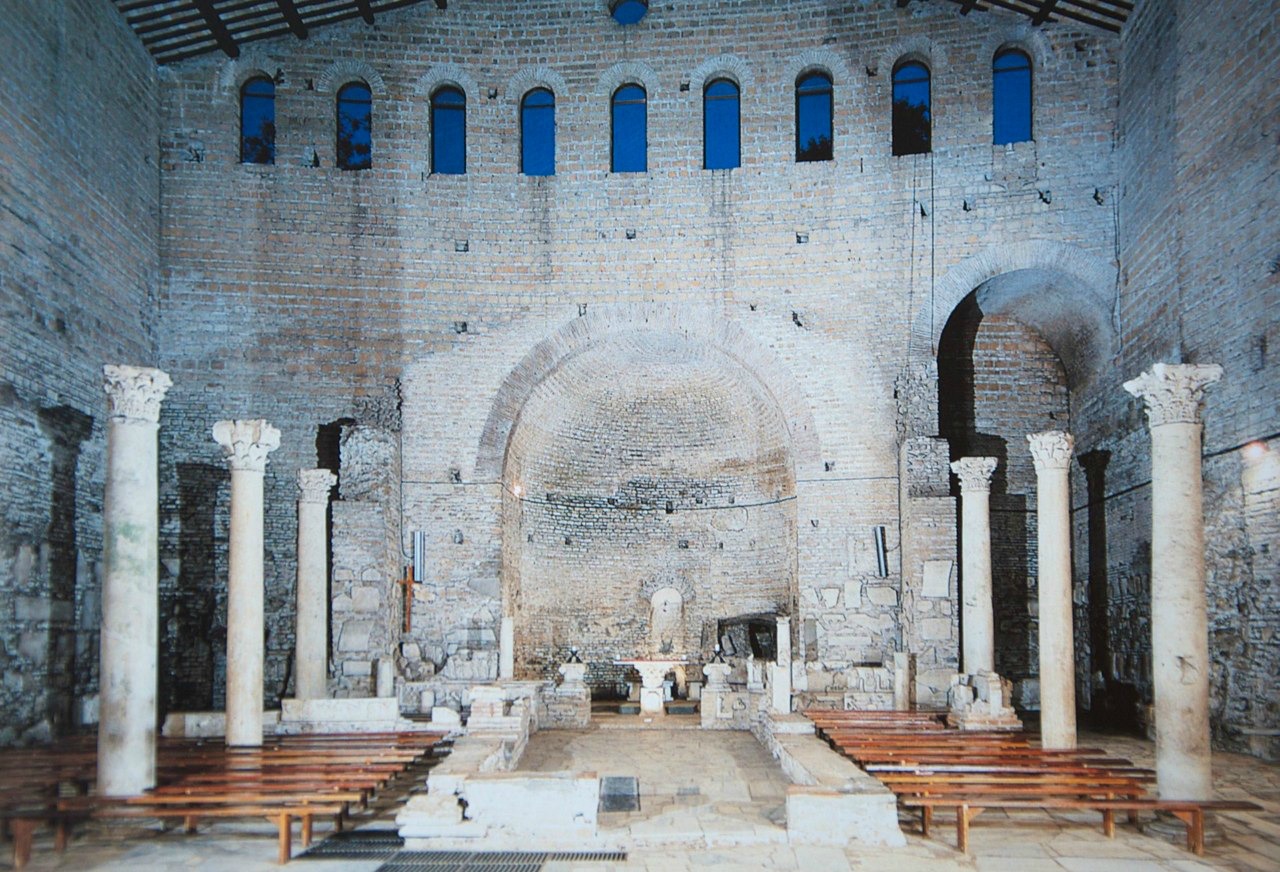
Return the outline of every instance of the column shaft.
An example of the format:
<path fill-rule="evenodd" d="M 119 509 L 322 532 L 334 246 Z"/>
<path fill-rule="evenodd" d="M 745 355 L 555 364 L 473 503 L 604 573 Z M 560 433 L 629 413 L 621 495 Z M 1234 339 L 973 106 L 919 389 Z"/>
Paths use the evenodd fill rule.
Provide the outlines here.
<path fill-rule="evenodd" d="M 962 493 L 962 574 L 963 594 L 962 617 L 963 649 L 963 670 L 969 674 L 994 671 L 994 629 L 989 509 L 989 491 L 967 488 Z"/>
<path fill-rule="evenodd" d="M 1042 747 L 1056 749 L 1076 748 L 1074 657 L 1068 475 L 1072 444 L 1070 436 L 1059 430 L 1029 436 L 1037 473 L 1038 614 L 1039 672 Z"/>
<path fill-rule="evenodd" d="M 298 547 L 297 552 L 295 697 L 299 699 L 321 699 L 327 697 L 327 558 L 326 503 L 300 500 L 298 504 Z"/>
<path fill-rule="evenodd" d="M 100 794 L 112 796 L 136 795 L 155 785 L 155 752 L 157 709 L 158 579 L 158 549 L 157 422 L 112 419 L 108 423 L 108 451 L 104 501 L 104 568 L 100 654 L 100 704 L 98 786 Z"/>
<path fill-rule="evenodd" d="M 260 746 L 263 738 L 264 599 L 263 473 L 257 470 L 233 468 L 231 474 L 231 510 L 228 594 L 226 710 L 227 723 L 226 740 L 228 745 Z"/>
<path fill-rule="evenodd" d="M 1203 514 L 1199 424 L 1171 423 L 1152 428 L 1152 663 L 1157 731 L 1156 762 L 1159 797 L 1166 799 L 1208 799 L 1213 797 L 1210 748 L 1207 619 L 1204 573 Z"/>

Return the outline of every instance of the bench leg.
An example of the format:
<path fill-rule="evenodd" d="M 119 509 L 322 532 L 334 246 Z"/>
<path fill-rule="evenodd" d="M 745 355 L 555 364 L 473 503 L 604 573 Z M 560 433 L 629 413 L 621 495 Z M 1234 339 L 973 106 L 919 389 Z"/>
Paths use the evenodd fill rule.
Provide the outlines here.
<path fill-rule="evenodd" d="M 923 836 L 928 837 L 932 821 L 932 807 L 927 805 L 921 807 L 921 827 Z"/>
<path fill-rule="evenodd" d="M 341 811 L 334 816 L 334 832 L 342 832 L 344 827 L 344 814 Z"/>
<path fill-rule="evenodd" d="M 1114 838 L 1115 832 L 1115 825 L 1114 810 L 1105 808 L 1102 812 L 1103 820 L 1103 832 L 1109 838 Z"/>
<path fill-rule="evenodd" d="M 1171 813 L 1185 823 L 1187 829 L 1186 836 L 1188 850 L 1199 856 L 1204 854 L 1204 809 L 1197 808 L 1184 811 L 1175 811 Z"/>
<path fill-rule="evenodd" d="M 313 827 L 312 828 L 313 816 L 309 813 L 305 813 L 301 815 L 301 843 L 304 848 L 309 847 L 312 841 L 312 837 Z"/>
<path fill-rule="evenodd" d="M 15 818 L 9 822 L 14 844 L 13 863 L 15 869 L 23 869 L 31 858 L 33 835 L 37 822 L 34 820 Z"/>
<path fill-rule="evenodd" d="M 288 863 L 291 857 L 291 815 L 287 812 L 281 812 L 278 816 L 278 863 L 282 865 Z"/>
<path fill-rule="evenodd" d="M 197 830 L 197 818 L 194 816 L 184 816 L 183 821 L 183 828 L 185 833 L 190 834 L 194 834 Z"/>
<path fill-rule="evenodd" d="M 58 819 L 55 824 L 55 851 L 60 853 L 65 851 L 69 841 L 70 825 L 69 821 L 62 819 Z"/>

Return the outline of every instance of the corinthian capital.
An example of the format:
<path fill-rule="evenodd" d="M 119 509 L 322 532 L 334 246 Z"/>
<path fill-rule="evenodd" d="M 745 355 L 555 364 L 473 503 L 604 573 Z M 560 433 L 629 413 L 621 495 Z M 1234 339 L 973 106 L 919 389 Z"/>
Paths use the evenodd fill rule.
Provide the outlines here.
<path fill-rule="evenodd" d="M 337 482 L 337 477 L 328 469 L 311 469 L 299 470 L 297 474 L 297 483 L 300 490 L 300 501 L 307 503 L 327 503 L 332 486 Z"/>
<path fill-rule="evenodd" d="M 264 471 L 269 453 L 280 446 L 280 432 L 261 418 L 248 420 L 225 420 L 215 423 L 212 432 L 213 438 L 223 448 L 232 470 Z"/>
<path fill-rule="evenodd" d="M 1074 441 L 1070 434 L 1055 429 L 1026 436 L 1038 475 L 1050 470 L 1068 469 L 1071 461 Z"/>
<path fill-rule="evenodd" d="M 951 462 L 950 467 L 960 480 L 962 492 L 989 492 L 991 476 L 997 466 L 998 460 L 993 457 L 967 457 Z"/>
<path fill-rule="evenodd" d="M 1220 379 L 1223 371 L 1222 366 L 1215 364 L 1172 364 L 1156 363 L 1147 371 L 1122 385 L 1126 391 L 1144 401 L 1150 427 L 1173 423 L 1200 423 L 1200 406 L 1205 388 Z"/>
<path fill-rule="evenodd" d="M 160 404 L 172 382 L 168 374 L 158 369 L 125 365 L 105 365 L 103 369 L 104 379 L 104 389 L 108 398 L 108 415 L 110 419 L 141 421 L 155 423 L 159 421 Z"/>

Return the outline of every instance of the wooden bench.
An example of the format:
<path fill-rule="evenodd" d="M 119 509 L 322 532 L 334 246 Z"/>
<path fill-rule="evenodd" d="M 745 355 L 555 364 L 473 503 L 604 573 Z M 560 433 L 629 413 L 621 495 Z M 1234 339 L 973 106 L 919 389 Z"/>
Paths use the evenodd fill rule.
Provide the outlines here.
<path fill-rule="evenodd" d="M 974 818 L 986 809 L 1076 810 L 1097 811 L 1102 814 L 1103 833 L 1109 837 L 1114 837 L 1114 815 L 1116 811 L 1126 811 L 1135 815 L 1141 811 L 1168 812 L 1186 825 L 1187 848 L 1197 855 L 1204 854 L 1204 812 L 1209 811 L 1258 811 L 1262 807 L 1253 802 L 1229 800 L 1194 801 L 1186 800 L 1162 800 L 1153 798 L 1073 799 L 1062 797 L 1045 797 L 1036 799 L 950 796 L 900 797 L 900 802 L 904 807 L 921 809 L 922 835 L 928 835 L 934 808 L 953 809 L 956 815 L 957 847 L 962 853 L 968 850 L 969 825 Z"/>

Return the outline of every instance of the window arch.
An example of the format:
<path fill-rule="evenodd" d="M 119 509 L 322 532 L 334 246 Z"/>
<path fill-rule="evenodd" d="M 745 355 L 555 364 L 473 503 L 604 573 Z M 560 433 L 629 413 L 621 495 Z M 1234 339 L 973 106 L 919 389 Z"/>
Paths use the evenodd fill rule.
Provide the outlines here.
<path fill-rule="evenodd" d="M 647 172 L 647 97 L 645 89 L 640 85 L 632 83 L 623 85 L 614 92 L 611 102 L 611 172 Z"/>
<path fill-rule="evenodd" d="M 993 92 L 993 142 L 998 145 L 1032 140 L 1032 61 L 1025 51 L 1015 48 L 1007 48 L 996 52 L 992 66 Z"/>
<path fill-rule="evenodd" d="M 555 175 L 555 98 L 553 92 L 546 88 L 537 88 L 528 92 L 521 100 L 521 173 L 533 176 Z"/>
<path fill-rule="evenodd" d="M 464 92 L 456 86 L 446 85 L 435 90 L 431 97 L 431 171 L 435 174 L 466 174 L 466 100 Z"/>
<path fill-rule="evenodd" d="M 618 24 L 623 25 L 633 24 L 641 20 L 649 10 L 647 0 L 614 0 L 610 8 L 610 14 Z"/>
<path fill-rule="evenodd" d="M 741 166 L 740 130 L 740 91 L 738 85 L 726 78 L 719 78 L 708 83 L 704 90 L 704 169 L 727 169 Z"/>
<path fill-rule="evenodd" d="M 272 78 L 263 75 L 253 77 L 246 81 L 240 89 L 240 159 L 242 163 L 273 164 L 275 156 L 274 86 Z"/>
<path fill-rule="evenodd" d="M 833 156 L 833 88 L 831 76 L 821 71 L 814 71 L 803 75 L 797 79 L 795 89 L 796 117 L 796 162 L 830 161 Z"/>
<path fill-rule="evenodd" d="M 361 170 L 371 167 L 371 131 L 372 101 L 370 87 L 363 82 L 350 82 L 338 90 L 336 101 L 336 162 L 338 167 L 344 170 Z"/>
<path fill-rule="evenodd" d="M 914 60 L 904 60 L 895 65 L 892 78 L 893 99 L 892 104 L 892 125 L 893 155 L 901 155 L 927 153 L 931 151 L 931 117 L 930 70 L 924 63 Z"/>

